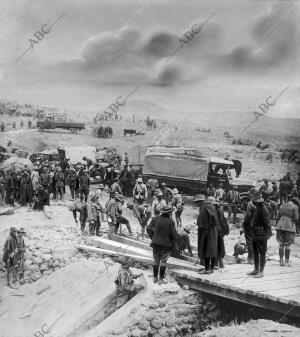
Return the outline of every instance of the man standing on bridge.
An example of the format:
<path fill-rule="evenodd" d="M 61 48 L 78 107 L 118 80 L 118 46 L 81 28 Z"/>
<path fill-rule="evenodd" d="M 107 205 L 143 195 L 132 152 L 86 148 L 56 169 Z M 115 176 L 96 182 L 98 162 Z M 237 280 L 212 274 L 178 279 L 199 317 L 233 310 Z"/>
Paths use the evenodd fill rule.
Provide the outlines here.
<path fill-rule="evenodd" d="M 244 221 L 245 237 L 246 235 L 249 237 L 252 244 L 254 261 L 254 270 L 247 274 L 256 278 L 260 278 L 264 276 L 263 274 L 266 261 L 267 241 L 272 234 L 268 212 L 264 204 L 264 199 L 263 199 L 260 191 L 255 191 L 253 195 L 252 205 L 253 205 L 252 209 L 249 212 L 247 211 Z"/>
<path fill-rule="evenodd" d="M 147 227 L 147 232 L 151 240 L 151 244 L 149 245 L 153 248 L 153 252 L 154 262 L 153 271 L 154 283 L 158 283 L 160 284 L 167 283 L 165 280 L 165 273 L 168 259 L 171 254 L 172 249 L 175 247 L 175 242 L 178 242 L 178 235 L 175 228 L 175 223 L 171 218 L 171 214 L 173 210 L 174 210 L 172 206 L 165 206 L 162 210 L 160 215 L 152 219 L 150 223 Z M 158 273 L 159 275 L 159 281 L 158 278 Z"/>

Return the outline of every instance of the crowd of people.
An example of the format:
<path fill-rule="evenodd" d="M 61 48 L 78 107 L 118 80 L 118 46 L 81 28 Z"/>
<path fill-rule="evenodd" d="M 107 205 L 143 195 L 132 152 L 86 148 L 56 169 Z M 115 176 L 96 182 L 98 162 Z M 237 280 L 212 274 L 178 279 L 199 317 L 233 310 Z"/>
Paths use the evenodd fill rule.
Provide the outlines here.
<path fill-rule="evenodd" d="M 54 164 L 47 162 L 42 163 L 39 167 L 35 166 L 31 172 L 26 169 L 22 172 L 15 171 L 5 172 L 0 175 L 0 190 L 1 200 L 13 206 L 16 199 L 22 206 L 33 204 L 33 208 L 41 210 L 45 205 L 49 205 L 51 198 L 63 200 L 68 184 L 73 202 L 70 207 L 75 222 L 80 224 L 80 229 L 83 235 L 102 235 L 101 224 L 107 221 L 109 238 L 122 231 L 122 225 L 126 226 L 128 235 L 133 235 L 130 221 L 123 215 L 123 210 L 126 206 L 138 221 L 141 227 L 140 236 L 144 239 L 146 231 L 151 241 L 154 260 L 153 272 L 154 282 L 164 283 L 166 267 L 169 256 L 179 257 L 183 251 L 193 255 L 189 237 L 191 226 L 182 224 L 182 213 L 184 209 L 183 197 L 176 187 L 172 190 L 155 178 L 151 178 L 144 182 L 141 174 L 134 178 L 130 173 L 128 156 L 120 173 L 112 167 L 106 173 L 104 181 L 97 186 L 96 190 L 92 191 L 88 168 L 71 165 L 66 161 Z M 266 261 L 267 242 L 272 234 L 271 225 L 275 223 L 276 235 L 279 245 L 280 265 L 288 265 L 291 245 L 300 229 L 299 220 L 300 173 L 295 185 L 289 172 L 277 183 L 266 180 L 260 189 L 251 189 L 248 194 L 250 198 L 242 225 L 245 238 L 245 245 L 237 244 L 235 248 L 235 255 L 238 262 L 238 255 L 248 252 L 248 262 L 254 265 L 254 270 L 249 275 L 262 278 Z M 225 253 L 224 236 L 229 234 L 229 221 L 236 222 L 241 200 L 237 186 L 232 186 L 226 193 L 221 183 L 215 188 L 212 184 L 207 187 L 206 194 L 197 195 L 194 199 L 194 205 L 200 209 L 197 220 L 198 234 L 198 258 L 205 268 L 201 273 L 212 274 L 215 268 L 224 268 L 223 260 Z M 3 266 L 8 264 L 7 256 L 12 254 L 12 248 L 5 248 L 8 252 L 4 257 Z M 108 192 L 110 198 L 104 203 L 104 192 Z M 228 217 L 224 213 L 225 204 L 228 208 Z M 12 266 L 16 262 L 11 260 Z M 15 247 L 6 244 L 6 247 Z M 88 226 L 88 232 L 84 229 Z"/>

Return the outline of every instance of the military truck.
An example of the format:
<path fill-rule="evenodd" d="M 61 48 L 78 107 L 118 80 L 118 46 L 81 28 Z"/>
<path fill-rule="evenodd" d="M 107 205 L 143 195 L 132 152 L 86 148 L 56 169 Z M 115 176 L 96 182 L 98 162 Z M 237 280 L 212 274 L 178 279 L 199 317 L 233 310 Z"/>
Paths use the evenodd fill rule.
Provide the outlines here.
<path fill-rule="evenodd" d="M 47 129 L 61 129 L 70 130 L 72 134 L 73 133 L 77 133 L 82 130 L 85 129 L 85 124 L 71 121 L 67 121 L 67 117 L 63 114 L 41 114 L 37 122 L 37 128 L 42 132 Z"/>
<path fill-rule="evenodd" d="M 180 192 L 189 195 L 195 195 L 201 193 L 206 194 L 207 187 L 211 184 L 215 187 L 220 183 L 222 183 L 226 193 L 232 185 L 236 185 L 242 197 L 247 195 L 247 191 L 252 187 L 255 186 L 255 182 L 239 178 L 232 178 L 235 174 L 234 167 L 234 162 L 216 157 L 203 157 L 200 152 L 194 149 L 190 149 L 178 147 L 173 148 L 150 148 L 146 153 L 144 161 L 143 177 L 146 180 L 152 177 L 157 179 L 159 183 L 164 182 L 171 188 L 179 188 Z"/>

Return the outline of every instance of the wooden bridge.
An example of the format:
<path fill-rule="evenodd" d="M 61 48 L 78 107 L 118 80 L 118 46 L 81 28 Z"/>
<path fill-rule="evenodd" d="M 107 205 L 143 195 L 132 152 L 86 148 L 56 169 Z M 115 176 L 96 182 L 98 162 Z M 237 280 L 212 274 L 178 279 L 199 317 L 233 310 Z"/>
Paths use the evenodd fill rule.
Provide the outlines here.
<path fill-rule="evenodd" d="M 227 263 L 224 269 L 217 270 L 212 274 L 198 274 L 203 267 L 195 263 L 197 259 L 183 255 L 183 259 L 169 258 L 168 263 L 168 268 L 180 285 L 187 285 L 193 289 L 252 305 L 264 308 L 265 309 L 300 318 L 300 263 L 289 267 L 280 267 L 278 261 L 267 261 L 263 278 L 255 278 L 247 276 L 247 272 L 252 270 L 253 266 L 246 264 L 229 264 L 232 259 L 225 259 Z M 105 255 L 127 255 L 136 260 L 149 264 L 153 264 L 152 250 L 149 244 L 149 240 L 140 241 L 127 236 L 113 235 L 112 240 L 99 237 L 89 237 L 87 240 L 90 246 L 78 245 L 78 249 L 88 251 L 101 253 Z"/>
<path fill-rule="evenodd" d="M 228 265 L 222 270 L 218 270 L 211 274 L 200 274 L 196 272 L 183 270 L 173 270 L 172 273 L 181 285 L 187 285 L 191 288 L 233 300 L 279 312 L 283 314 L 300 318 L 300 264 L 288 267 L 280 267 L 278 261 L 268 261 L 265 268 L 264 278 L 254 278 L 245 274 L 253 268 L 248 264 L 240 264 Z"/>

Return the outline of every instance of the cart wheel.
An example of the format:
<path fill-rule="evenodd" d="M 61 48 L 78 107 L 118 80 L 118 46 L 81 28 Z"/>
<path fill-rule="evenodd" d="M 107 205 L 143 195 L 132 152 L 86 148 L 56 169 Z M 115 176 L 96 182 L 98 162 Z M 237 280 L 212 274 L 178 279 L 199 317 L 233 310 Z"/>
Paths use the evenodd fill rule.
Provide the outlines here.
<path fill-rule="evenodd" d="M 173 197 L 173 193 L 172 189 L 168 188 L 167 189 L 167 200 L 165 200 L 169 203 L 172 201 Z"/>

